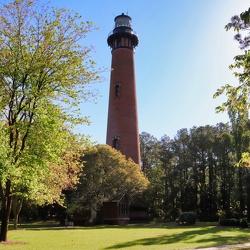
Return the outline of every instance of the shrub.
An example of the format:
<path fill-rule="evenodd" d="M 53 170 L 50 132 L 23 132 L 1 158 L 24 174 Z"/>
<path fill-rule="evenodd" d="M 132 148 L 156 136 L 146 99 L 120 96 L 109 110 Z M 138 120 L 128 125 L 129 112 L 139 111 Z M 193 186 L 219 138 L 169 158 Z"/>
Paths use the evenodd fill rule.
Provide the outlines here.
<path fill-rule="evenodd" d="M 244 218 L 240 220 L 234 219 L 235 218 L 227 219 L 222 219 L 222 218 L 219 220 L 219 224 L 222 226 L 226 226 L 239 227 L 246 228 L 250 227 L 248 226 L 248 222 L 246 218 Z"/>
<path fill-rule="evenodd" d="M 185 212 L 181 213 L 179 217 L 176 221 L 178 224 L 191 225 L 195 224 L 197 219 L 197 215 L 196 212 Z"/>
<path fill-rule="evenodd" d="M 248 222 L 246 218 L 242 219 L 240 221 L 240 227 L 246 228 L 250 227 L 248 225 Z"/>

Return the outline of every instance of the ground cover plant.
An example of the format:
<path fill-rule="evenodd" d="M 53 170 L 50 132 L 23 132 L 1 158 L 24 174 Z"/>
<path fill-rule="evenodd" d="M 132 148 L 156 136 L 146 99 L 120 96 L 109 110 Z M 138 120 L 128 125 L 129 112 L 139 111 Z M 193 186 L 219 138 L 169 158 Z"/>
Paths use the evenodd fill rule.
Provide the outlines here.
<path fill-rule="evenodd" d="M 28 250 L 31 249 L 58 249 L 62 250 L 79 249 L 166 249 L 170 250 L 185 249 L 192 249 L 230 244 L 244 243 L 250 241 L 250 229 L 242 229 L 217 226 L 217 224 L 205 223 L 198 223 L 192 226 L 181 226 L 171 223 L 152 223 L 148 224 L 121 226 L 110 226 L 104 225 L 89 227 L 55 227 L 55 223 L 49 226 L 46 224 L 35 224 L 23 225 L 17 230 L 9 230 L 9 243 L 0 243 L 0 249 Z"/>

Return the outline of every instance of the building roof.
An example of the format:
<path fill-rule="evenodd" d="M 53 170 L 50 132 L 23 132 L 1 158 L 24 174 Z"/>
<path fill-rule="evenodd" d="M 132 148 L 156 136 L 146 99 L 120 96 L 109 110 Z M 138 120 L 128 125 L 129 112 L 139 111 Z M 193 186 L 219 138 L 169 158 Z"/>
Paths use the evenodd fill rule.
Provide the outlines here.
<path fill-rule="evenodd" d="M 117 193 L 112 197 L 111 198 L 111 199 L 107 201 L 109 202 L 120 202 L 123 198 L 125 195 L 129 200 L 129 196 L 125 193 L 123 192 L 119 192 Z"/>

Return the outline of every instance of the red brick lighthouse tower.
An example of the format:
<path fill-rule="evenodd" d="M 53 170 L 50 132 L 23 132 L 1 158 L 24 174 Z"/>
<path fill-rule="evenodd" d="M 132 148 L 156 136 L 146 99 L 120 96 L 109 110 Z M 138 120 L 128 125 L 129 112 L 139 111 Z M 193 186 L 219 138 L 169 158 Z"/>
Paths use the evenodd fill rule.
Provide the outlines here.
<path fill-rule="evenodd" d="M 134 50 L 139 41 L 137 35 L 133 30 L 131 26 L 131 18 L 127 15 L 122 14 L 114 18 L 115 23 L 115 27 L 108 37 L 107 42 L 111 49 L 112 55 L 110 87 L 108 116 L 107 133 L 107 144 L 119 150 L 128 158 L 132 158 L 135 163 L 140 164 L 140 158 L 139 136 L 138 121 L 138 117 L 136 93 L 136 86 L 134 60 Z"/>

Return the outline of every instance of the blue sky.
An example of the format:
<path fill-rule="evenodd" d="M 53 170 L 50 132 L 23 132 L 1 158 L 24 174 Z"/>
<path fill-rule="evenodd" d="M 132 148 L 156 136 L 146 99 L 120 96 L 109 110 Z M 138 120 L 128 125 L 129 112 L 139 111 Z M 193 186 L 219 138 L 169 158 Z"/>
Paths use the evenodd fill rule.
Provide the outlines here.
<path fill-rule="evenodd" d="M 237 42 L 233 38 L 233 31 L 226 32 L 224 27 L 233 15 L 241 13 L 250 7 L 250 0 L 140 0 L 93 0 L 89 1 L 79 0 L 51 0 L 52 4 L 71 9 L 80 13 L 85 21 L 93 21 L 100 29 L 91 33 L 83 43 L 92 44 L 95 48 L 92 56 L 98 67 L 111 68 L 111 53 L 106 41 L 109 32 L 113 29 L 115 16 L 125 13 L 131 16 L 133 28 L 139 35 L 139 45 L 135 52 L 135 59 L 137 90 L 137 97 L 139 117 L 139 131 L 150 133 L 159 139 L 165 134 L 172 138 L 176 135 L 178 130 L 195 126 L 214 125 L 219 122 L 228 122 L 228 114 L 216 114 L 215 109 L 223 100 L 223 98 L 213 99 L 213 95 L 219 87 L 225 84 L 236 84 L 237 82 L 228 67 L 233 61 L 233 57 L 240 53 Z M 90 116 L 91 126 L 81 126 L 80 132 L 91 135 L 91 140 L 100 143 L 106 143 L 106 135 L 110 71 L 106 71 L 103 75 L 106 79 L 103 83 L 95 86 L 99 91 L 100 96 L 96 103 L 84 103 L 81 107 L 82 115 Z"/>

